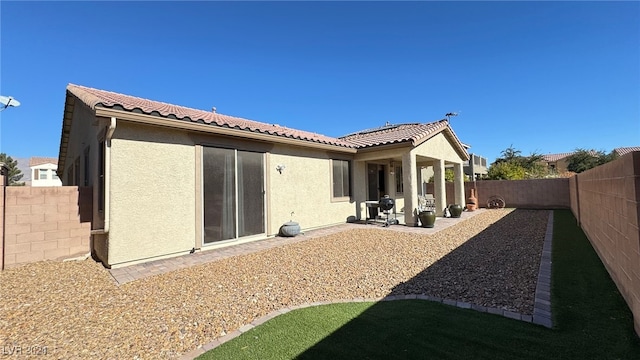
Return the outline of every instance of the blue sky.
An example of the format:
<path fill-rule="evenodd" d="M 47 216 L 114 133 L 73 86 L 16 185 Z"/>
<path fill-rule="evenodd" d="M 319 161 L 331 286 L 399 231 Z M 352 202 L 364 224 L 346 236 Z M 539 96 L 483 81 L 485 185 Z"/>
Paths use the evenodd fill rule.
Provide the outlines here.
<path fill-rule="evenodd" d="M 448 111 L 461 113 L 450 121 L 455 132 L 474 152 L 492 161 L 511 145 L 525 154 L 568 152 L 580 147 L 608 151 L 616 147 L 640 146 L 640 2 L 140 2 L 0 2 L 0 7 L 0 95 L 16 97 L 22 106 L 0 112 L 0 150 L 14 157 L 58 156 L 66 84 L 72 83 L 205 110 L 214 106 L 222 113 L 334 136 L 390 123 L 429 122 L 442 119 Z"/>

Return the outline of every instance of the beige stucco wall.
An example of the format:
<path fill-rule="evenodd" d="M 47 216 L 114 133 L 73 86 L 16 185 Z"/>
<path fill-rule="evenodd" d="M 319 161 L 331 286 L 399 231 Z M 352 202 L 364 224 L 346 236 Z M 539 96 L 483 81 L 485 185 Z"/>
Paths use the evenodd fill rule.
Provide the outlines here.
<path fill-rule="evenodd" d="M 269 223 L 268 234 L 272 235 L 277 233 L 281 225 L 290 220 L 298 222 L 303 230 L 334 224 L 347 222 L 347 217 L 356 214 L 355 204 L 352 200 L 346 201 L 332 201 L 331 158 L 340 159 L 349 159 L 348 155 L 331 155 L 326 152 L 280 145 L 276 145 L 273 150 L 268 156 L 268 168 L 266 172 L 269 179 L 268 185 Z M 280 174 L 276 169 L 277 164 L 286 165 L 285 170 Z M 351 189 L 353 194 L 354 186 L 359 186 L 353 184 L 353 162 L 352 164 L 352 180 Z M 292 218 L 290 212 L 295 212 Z"/>
<path fill-rule="evenodd" d="M 461 159 L 460 155 L 457 153 L 443 133 L 439 133 L 433 137 L 416 147 L 413 151 L 417 157 L 425 157 L 436 159 L 442 159 L 449 163 L 464 163 L 465 160 Z M 422 161 L 419 158 L 418 161 Z"/>
<path fill-rule="evenodd" d="M 169 130 L 157 127 L 142 126 L 120 121 L 117 125 L 111 144 L 111 155 L 110 204 L 109 261 L 111 265 L 188 251 L 195 246 L 195 148 L 187 133 L 176 130 Z"/>

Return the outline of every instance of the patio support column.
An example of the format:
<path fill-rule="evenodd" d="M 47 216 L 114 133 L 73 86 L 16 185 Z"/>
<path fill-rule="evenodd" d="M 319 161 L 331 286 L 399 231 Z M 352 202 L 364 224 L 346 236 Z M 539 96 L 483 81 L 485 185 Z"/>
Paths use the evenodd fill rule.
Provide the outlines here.
<path fill-rule="evenodd" d="M 445 174 L 445 164 L 443 159 L 436 159 L 433 164 L 434 174 L 434 188 L 435 208 L 437 216 L 443 216 L 443 211 L 446 206 L 446 197 Z"/>
<path fill-rule="evenodd" d="M 416 226 L 416 214 L 418 205 L 417 184 L 417 172 L 416 155 L 411 150 L 402 155 L 403 182 L 404 206 L 405 224 L 408 226 Z"/>
<path fill-rule="evenodd" d="M 460 204 L 464 210 L 466 203 L 464 187 L 464 182 L 463 167 L 461 163 L 455 163 L 454 166 L 454 184 L 455 192 L 454 190 L 455 203 Z"/>

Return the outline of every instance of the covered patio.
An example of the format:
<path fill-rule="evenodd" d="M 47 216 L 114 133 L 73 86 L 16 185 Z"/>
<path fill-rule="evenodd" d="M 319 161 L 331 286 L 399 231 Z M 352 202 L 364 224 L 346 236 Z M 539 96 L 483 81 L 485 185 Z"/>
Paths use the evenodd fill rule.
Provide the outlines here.
<path fill-rule="evenodd" d="M 435 187 L 434 197 L 436 216 L 443 216 L 443 211 L 448 204 L 456 204 L 465 205 L 465 198 L 463 164 L 470 158 L 465 147 L 459 140 L 446 119 L 431 123 L 417 124 L 386 125 L 380 128 L 367 130 L 345 136 L 342 139 L 357 145 L 359 149 L 353 160 L 353 194 L 356 205 L 356 215 L 359 220 L 368 218 L 366 201 L 379 201 L 383 196 L 388 195 L 395 200 L 395 212 L 403 217 L 405 226 L 418 226 L 417 214 L 420 207 L 419 196 L 427 195 L 425 189 L 431 173 Z M 452 167 L 454 172 L 455 194 L 453 199 L 447 199 L 445 187 L 445 171 L 446 167 Z"/>

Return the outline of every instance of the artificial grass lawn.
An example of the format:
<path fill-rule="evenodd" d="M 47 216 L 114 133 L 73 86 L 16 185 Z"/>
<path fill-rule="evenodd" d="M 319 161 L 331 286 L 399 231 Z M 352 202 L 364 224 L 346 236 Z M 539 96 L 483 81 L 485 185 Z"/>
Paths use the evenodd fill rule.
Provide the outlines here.
<path fill-rule="evenodd" d="M 427 301 L 411 300 L 371 303 L 344 303 L 299 309 L 273 319 L 202 355 L 199 359 L 411 359 L 419 358 L 448 359 L 640 359 L 640 341 L 634 333 L 631 313 L 587 239 L 568 210 L 555 211 L 552 277 L 552 298 L 554 330 L 502 317 Z"/>

